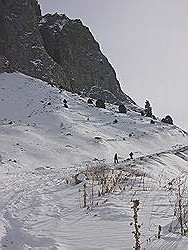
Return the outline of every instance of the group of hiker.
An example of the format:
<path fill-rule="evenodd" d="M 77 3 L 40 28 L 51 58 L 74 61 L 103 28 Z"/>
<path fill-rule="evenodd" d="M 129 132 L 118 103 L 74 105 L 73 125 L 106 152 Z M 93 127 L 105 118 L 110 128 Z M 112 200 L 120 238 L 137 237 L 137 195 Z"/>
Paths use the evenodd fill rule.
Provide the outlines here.
<path fill-rule="evenodd" d="M 114 158 L 114 162 L 115 164 L 119 162 L 118 160 L 118 156 L 117 153 L 115 153 Z M 131 152 L 129 153 L 130 159 L 133 159 L 133 154 L 134 156 L 133 152 Z"/>

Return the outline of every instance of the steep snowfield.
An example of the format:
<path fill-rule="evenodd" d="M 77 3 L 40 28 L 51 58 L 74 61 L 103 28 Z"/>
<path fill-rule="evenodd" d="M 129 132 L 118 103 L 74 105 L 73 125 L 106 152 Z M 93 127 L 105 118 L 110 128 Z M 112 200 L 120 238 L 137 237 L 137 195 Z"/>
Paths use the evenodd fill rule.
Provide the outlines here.
<path fill-rule="evenodd" d="M 150 118 L 141 117 L 138 113 L 129 110 L 127 114 L 119 114 L 116 106 L 108 104 L 106 110 L 96 108 L 94 105 L 88 105 L 87 100 L 76 95 L 56 89 L 39 80 L 17 73 L 11 74 L 0 74 L 0 152 L 2 163 L 0 167 L 0 233 L 2 241 L 2 249 L 131 249 L 134 245 L 133 228 L 130 224 L 132 218 L 131 199 L 136 198 L 140 200 L 141 245 L 147 249 L 188 249 L 188 239 L 177 234 L 169 234 L 168 228 L 174 217 L 173 212 L 174 208 L 169 201 L 169 193 L 164 188 L 167 182 L 180 175 L 188 174 L 188 164 L 188 138 L 186 133 L 177 127 L 163 124 L 157 120 L 155 124 L 150 124 Z M 83 184 L 73 185 L 70 177 L 82 169 L 98 163 L 104 163 L 109 166 L 127 171 L 137 171 L 148 176 L 145 179 L 146 190 L 142 190 L 137 180 L 135 186 L 106 196 L 97 207 L 87 210 L 80 207 Z M 155 236 L 159 223 L 163 228 L 163 238 L 158 241 Z M 113 157 L 117 151 L 120 163 L 114 166 Z M 134 154 L 134 159 L 129 161 L 128 157 L 131 150 Z M 68 109 L 64 107 L 63 98 L 68 101 Z M 117 124 L 112 122 L 117 119 Z"/>

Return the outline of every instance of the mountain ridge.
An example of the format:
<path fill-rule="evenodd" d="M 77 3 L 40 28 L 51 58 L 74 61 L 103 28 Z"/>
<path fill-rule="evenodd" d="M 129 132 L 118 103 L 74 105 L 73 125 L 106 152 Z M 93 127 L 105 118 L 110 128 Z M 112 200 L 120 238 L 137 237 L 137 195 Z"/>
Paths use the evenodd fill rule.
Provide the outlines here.
<path fill-rule="evenodd" d="M 80 20 L 72 20 L 63 15 L 53 14 L 49 14 L 42 18 L 40 6 L 36 0 L 19 0 L 15 1 L 9 0 L 6 1 L 0 0 L 1 11 L 0 16 L 1 23 L 0 30 L 3 35 L 0 38 L 0 52 L 1 58 L 6 58 L 13 69 L 48 82 L 69 91 L 80 93 L 97 98 L 104 98 L 108 101 L 113 102 L 124 102 L 136 107 L 135 102 L 123 92 L 117 79 L 115 71 L 105 56 L 101 53 L 99 45 L 95 40 L 88 28 L 84 26 Z M 60 18 L 64 24 L 59 29 L 55 24 Z M 42 20 L 49 19 L 45 22 Z"/>

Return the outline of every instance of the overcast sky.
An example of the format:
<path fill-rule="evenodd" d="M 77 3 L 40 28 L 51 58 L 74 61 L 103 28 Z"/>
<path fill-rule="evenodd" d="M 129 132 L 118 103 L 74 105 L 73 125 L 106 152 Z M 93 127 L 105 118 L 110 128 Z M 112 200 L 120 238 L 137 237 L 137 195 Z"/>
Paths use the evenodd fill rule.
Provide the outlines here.
<path fill-rule="evenodd" d="M 102 51 L 108 58 L 115 69 L 119 80 L 123 90 L 133 98 L 140 106 L 144 105 L 145 99 L 149 99 L 153 107 L 154 113 L 159 116 L 164 116 L 169 113 L 174 119 L 175 123 L 188 130 L 188 98 L 187 100 L 188 91 L 188 0 L 90 0 L 39 0 L 43 13 L 52 12 L 64 13 L 71 18 L 78 18 L 82 19 L 83 23 L 88 26 L 96 39 L 100 44 Z"/>

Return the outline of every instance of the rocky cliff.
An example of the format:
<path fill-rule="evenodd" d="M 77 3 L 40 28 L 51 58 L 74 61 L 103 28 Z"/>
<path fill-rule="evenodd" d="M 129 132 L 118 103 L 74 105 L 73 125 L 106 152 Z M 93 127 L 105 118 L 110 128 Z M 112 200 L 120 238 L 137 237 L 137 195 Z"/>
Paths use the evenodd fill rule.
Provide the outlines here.
<path fill-rule="evenodd" d="M 40 9 L 38 4 L 36 0 L 0 0 L 1 12 L 0 11 L 1 28 L 0 28 L 3 32 L 0 40 L 1 52 L 7 58 L 14 69 L 24 73 L 47 81 L 51 83 L 55 83 L 58 85 L 62 85 L 64 88 L 69 89 L 69 82 L 66 77 L 60 66 L 47 54 L 45 49 L 43 45 L 43 41 L 38 28 L 38 23 L 40 16 Z"/>
<path fill-rule="evenodd" d="M 127 95 L 122 92 L 114 70 L 106 58 L 101 52 L 99 45 L 95 40 L 88 28 L 82 24 L 81 20 L 71 20 L 64 15 L 54 14 L 47 14 L 42 18 L 40 8 L 36 0 L 0 0 L 0 35 L 0 69 L 5 69 L 7 64 L 16 70 L 43 80 L 45 80 L 62 88 L 75 92 L 83 92 L 87 95 L 96 98 L 102 98 L 111 102 L 120 102 L 124 101 L 133 105 L 134 103 Z"/>
<path fill-rule="evenodd" d="M 105 97 L 105 99 L 110 100 L 123 99 L 129 100 L 131 99 L 122 92 L 114 70 L 111 65 L 101 51 L 98 42 L 95 40 L 88 27 L 84 26 L 80 20 L 72 20 L 64 15 L 60 15 L 56 13 L 55 15 L 49 14 L 45 15 L 39 23 L 40 31 L 44 41 L 44 45 L 48 53 L 65 71 L 68 78 L 73 80 L 73 85 L 72 87 L 74 91 L 83 91 L 93 97 Z"/>

